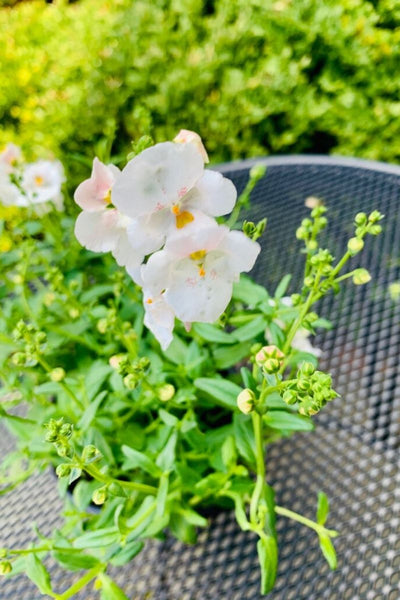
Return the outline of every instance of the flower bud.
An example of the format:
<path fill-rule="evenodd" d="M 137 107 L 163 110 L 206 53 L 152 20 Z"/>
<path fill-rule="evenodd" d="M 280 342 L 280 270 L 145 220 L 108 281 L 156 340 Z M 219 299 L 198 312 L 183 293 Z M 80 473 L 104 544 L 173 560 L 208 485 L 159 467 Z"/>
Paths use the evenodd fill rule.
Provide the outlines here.
<path fill-rule="evenodd" d="M 71 465 L 65 463 L 57 466 L 56 471 L 56 473 L 59 478 L 63 478 L 69 476 L 71 472 Z"/>
<path fill-rule="evenodd" d="M 125 358 L 126 360 L 126 355 L 124 354 L 118 354 L 110 357 L 109 362 L 110 366 L 117 370 L 118 370 L 119 367 L 121 363 Z"/>
<path fill-rule="evenodd" d="M 318 248 L 318 244 L 316 240 L 309 240 L 307 244 L 307 249 L 310 250 L 316 250 Z"/>
<path fill-rule="evenodd" d="M 310 376 L 314 374 L 315 370 L 315 368 L 313 364 L 309 362 L 304 362 L 301 366 L 301 373 L 306 376 Z"/>
<path fill-rule="evenodd" d="M 108 491 L 110 495 L 120 497 L 126 497 L 126 494 L 123 488 L 120 484 L 116 482 L 112 482 L 108 487 Z"/>
<path fill-rule="evenodd" d="M 105 334 L 107 330 L 108 326 L 108 320 L 105 318 L 103 318 L 98 321 L 96 326 L 98 331 L 102 334 Z"/>
<path fill-rule="evenodd" d="M 17 366 L 24 366 L 27 358 L 25 353 L 21 352 L 15 352 L 17 353 L 13 354 L 12 359 L 13 364 Z"/>
<path fill-rule="evenodd" d="M 254 392 L 248 388 L 246 388 L 240 392 L 237 397 L 237 405 L 240 411 L 245 414 L 248 414 L 253 411 L 254 408 L 255 396 Z"/>
<path fill-rule="evenodd" d="M 267 168 L 266 166 L 259 163 L 251 167 L 251 168 L 249 173 L 250 177 L 258 180 L 264 176 L 266 172 Z"/>
<path fill-rule="evenodd" d="M 0 562 L 0 575 L 7 575 L 12 572 L 12 566 L 10 562 L 8 561 L 2 561 L 4 562 Z"/>
<path fill-rule="evenodd" d="M 280 361 L 274 358 L 268 358 L 264 363 L 263 367 L 266 372 L 270 374 L 273 374 L 278 372 L 280 368 L 281 364 Z"/>
<path fill-rule="evenodd" d="M 270 358 L 281 360 L 283 359 L 285 355 L 283 353 L 277 346 L 273 345 L 269 345 L 267 346 L 263 346 L 257 353 L 255 357 L 256 361 L 259 366 L 263 366 L 266 360 Z"/>
<path fill-rule="evenodd" d="M 348 242 L 347 248 L 351 255 L 355 255 L 356 254 L 362 250 L 364 246 L 364 241 L 361 239 L 356 237 L 352 237 Z"/>
<path fill-rule="evenodd" d="M 47 337 L 45 332 L 41 331 L 38 331 L 35 335 L 35 339 L 36 343 L 41 344 L 45 342 Z"/>
<path fill-rule="evenodd" d="M 311 288 L 313 285 L 314 281 L 313 277 L 309 276 L 307 276 L 304 280 L 304 284 L 307 288 Z"/>
<path fill-rule="evenodd" d="M 298 379 L 297 384 L 297 389 L 300 391 L 304 392 L 310 389 L 310 384 L 308 380 L 306 379 Z"/>
<path fill-rule="evenodd" d="M 60 429 L 60 435 L 61 435 L 67 438 L 70 438 L 72 434 L 73 430 L 73 428 L 72 424 L 68 423 L 66 423 L 62 425 Z"/>
<path fill-rule="evenodd" d="M 297 306 L 301 301 L 301 297 L 300 294 L 295 293 L 293 294 L 292 294 L 290 298 L 291 298 L 292 304 L 293 306 Z"/>
<path fill-rule="evenodd" d="M 321 229 L 325 228 L 327 225 L 328 221 L 326 217 L 323 216 L 319 218 L 319 225 Z"/>
<path fill-rule="evenodd" d="M 371 276 L 367 270 L 363 268 L 358 268 L 360 269 L 356 269 L 353 275 L 353 281 L 355 285 L 362 285 L 367 283 L 371 280 Z"/>
<path fill-rule="evenodd" d="M 318 198 L 314 196 L 308 196 L 305 201 L 305 205 L 306 207 L 311 209 L 315 209 L 321 205 L 321 200 Z M 314 216 L 318 216 L 318 214 L 316 215 L 313 214 L 314 210 L 313 210 L 311 214 L 314 218 Z"/>
<path fill-rule="evenodd" d="M 126 387 L 130 390 L 132 390 L 136 388 L 137 386 L 138 380 L 136 376 L 134 374 L 130 373 L 123 378 L 123 382 Z"/>
<path fill-rule="evenodd" d="M 371 223 L 375 223 L 382 219 L 383 217 L 383 216 L 378 210 L 374 210 L 368 217 L 368 219 Z"/>
<path fill-rule="evenodd" d="M 101 456 L 101 454 L 99 450 L 93 445 L 88 445 L 84 447 L 82 454 L 82 459 L 84 462 L 89 461 L 93 461 L 93 459 L 98 457 L 99 459 Z"/>
<path fill-rule="evenodd" d="M 300 240 L 302 239 L 306 239 L 307 237 L 307 229 L 301 226 L 296 231 L 296 238 Z"/>
<path fill-rule="evenodd" d="M 175 393 L 175 389 L 173 385 L 168 383 L 161 386 L 158 390 L 158 396 L 161 401 L 166 402 L 173 398 L 173 397 Z"/>
<path fill-rule="evenodd" d="M 45 441 L 49 443 L 53 443 L 57 441 L 58 437 L 58 432 L 54 431 L 48 431 L 45 436 Z"/>
<path fill-rule="evenodd" d="M 107 498 L 107 488 L 104 486 L 94 491 L 92 495 L 92 500 L 94 504 L 99 505 L 103 505 Z"/>
<path fill-rule="evenodd" d="M 355 224 L 359 226 L 360 226 L 364 225 L 367 221 L 367 216 L 364 212 L 360 212 L 356 214 L 355 219 Z"/>
<path fill-rule="evenodd" d="M 77 319 L 80 315 L 80 313 L 79 309 L 78 309 L 74 307 L 74 308 L 69 309 L 68 313 L 71 318 L 73 319 Z"/>
<path fill-rule="evenodd" d="M 176 143 L 190 143 L 194 144 L 203 159 L 204 163 L 208 163 L 209 159 L 205 148 L 203 144 L 200 136 L 196 132 L 188 130 L 182 129 L 173 140 Z"/>
<path fill-rule="evenodd" d="M 63 380 L 65 378 L 66 374 L 65 370 L 61 367 L 57 367 L 52 370 L 49 375 L 51 381 L 55 382 L 59 382 Z"/>
<path fill-rule="evenodd" d="M 295 404 L 297 401 L 297 393 L 293 390 L 286 390 L 283 395 L 283 399 L 286 404 L 291 405 Z"/>
<path fill-rule="evenodd" d="M 371 226 L 369 230 L 370 234 L 375 235 L 379 235 L 382 231 L 382 226 L 378 224 L 375 224 Z"/>
<path fill-rule="evenodd" d="M 0 559 L 2 559 L 6 557 L 8 553 L 6 548 L 0 548 Z"/>

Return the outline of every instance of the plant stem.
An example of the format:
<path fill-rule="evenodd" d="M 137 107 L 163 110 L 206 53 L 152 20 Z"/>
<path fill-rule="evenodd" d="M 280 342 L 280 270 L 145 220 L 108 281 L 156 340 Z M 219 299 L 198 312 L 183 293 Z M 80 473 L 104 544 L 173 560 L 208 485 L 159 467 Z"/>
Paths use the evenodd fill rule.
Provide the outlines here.
<path fill-rule="evenodd" d="M 71 388 L 62 381 L 58 382 L 58 383 L 62 388 L 78 406 L 82 411 L 84 410 L 84 406 L 83 405 L 72 390 L 71 389 Z M 48 363 L 37 353 L 36 357 L 39 363 L 42 367 L 47 373 L 51 373 L 52 369 Z"/>
<path fill-rule="evenodd" d="M 255 437 L 256 449 L 256 459 L 257 475 L 255 487 L 251 498 L 250 507 L 250 520 L 253 525 L 257 523 L 258 504 L 263 492 L 265 481 L 265 463 L 263 443 L 263 430 L 262 417 L 256 411 L 252 411 L 252 416 L 253 428 Z"/>
<path fill-rule="evenodd" d="M 61 595 L 57 595 L 54 597 L 58 600 L 68 600 L 71 598 L 82 589 L 102 571 L 104 570 L 105 566 L 101 564 L 88 571 L 85 575 L 84 575 L 62 594 Z"/>
<path fill-rule="evenodd" d="M 300 523 L 314 530 L 318 533 L 326 533 L 331 537 L 335 537 L 339 534 L 334 530 L 327 530 L 324 526 L 317 523 L 295 512 L 281 506 L 275 505 L 275 512 L 280 515 L 287 517 Z"/>
<path fill-rule="evenodd" d="M 153 494 L 157 493 L 157 488 L 149 485 L 136 482 L 131 482 L 117 479 L 109 476 L 103 473 L 93 465 L 82 465 L 81 468 L 83 469 L 90 475 L 95 479 L 106 484 L 116 483 L 124 488 L 141 492 L 148 494 Z"/>

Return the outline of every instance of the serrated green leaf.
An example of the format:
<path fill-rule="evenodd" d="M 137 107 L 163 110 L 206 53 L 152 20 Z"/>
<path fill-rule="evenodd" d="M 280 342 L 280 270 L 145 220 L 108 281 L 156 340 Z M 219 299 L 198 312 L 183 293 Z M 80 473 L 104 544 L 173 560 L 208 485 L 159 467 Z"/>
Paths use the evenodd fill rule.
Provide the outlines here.
<path fill-rule="evenodd" d="M 318 495 L 318 499 L 316 519 L 318 524 L 324 525 L 327 519 L 329 512 L 329 502 L 327 497 L 325 493 L 319 490 Z"/>

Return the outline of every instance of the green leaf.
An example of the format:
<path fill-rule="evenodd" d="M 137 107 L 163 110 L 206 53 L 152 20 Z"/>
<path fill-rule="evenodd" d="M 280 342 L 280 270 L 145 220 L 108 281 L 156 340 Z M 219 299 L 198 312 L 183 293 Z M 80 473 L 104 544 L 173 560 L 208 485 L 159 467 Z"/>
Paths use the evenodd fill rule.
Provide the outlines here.
<path fill-rule="evenodd" d="M 100 360 L 96 360 L 91 366 L 88 372 L 85 377 L 85 385 L 89 399 L 91 400 L 97 393 L 105 380 L 113 371 L 112 367 L 108 364 Z"/>
<path fill-rule="evenodd" d="M 177 440 L 177 433 L 175 430 L 170 436 L 167 443 L 163 449 L 158 456 L 156 462 L 157 466 L 164 472 L 171 470 L 174 464 L 175 460 L 175 451 Z"/>
<path fill-rule="evenodd" d="M 245 388 L 249 388 L 255 392 L 257 388 L 257 383 L 250 371 L 247 367 L 242 367 L 240 370 L 241 375 L 243 383 Z"/>
<path fill-rule="evenodd" d="M 181 364 L 185 364 L 185 362 L 188 350 L 187 346 L 179 336 L 175 334 L 172 341 L 167 350 L 163 351 L 164 356 L 169 360 L 175 364 L 179 365 Z"/>
<path fill-rule="evenodd" d="M 84 549 L 91 548 L 98 548 L 110 545 L 118 541 L 119 535 L 119 530 L 115 527 L 109 527 L 107 528 L 101 529 L 93 531 L 89 531 L 83 534 L 74 540 L 73 544 L 75 548 L 80 548 Z"/>
<path fill-rule="evenodd" d="M 233 298 L 240 301 L 249 306 L 254 306 L 261 302 L 266 300 L 270 297 L 264 287 L 259 285 L 255 283 L 249 278 L 241 274 L 240 282 L 234 283 L 233 290 Z"/>
<path fill-rule="evenodd" d="M 199 378 L 194 381 L 195 388 L 204 392 L 213 399 L 215 403 L 222 406 L 233 410 L 237 408 L 237 396 L 243 389 L 227 379 L 207 378 Z"/>
<path fill-rule="evenodd" d="M 327 519 L 329 512 L 329 502 L 327 497 L 325 493 L 319 490 L 318 495 L 318 499 L 316 519 L 318 524 L 324 525 Z"/>
<path fill-rule="evenodd" d="M 332 542 L 330 538 L 327 534 L 321 533 L 319 535 L 319 542 L 321 550 L 331 569 L 334 570 L 337 568 L 337 558 L 335 549 Z"/>
<path fill-rule="evenodd" d="M 257 544 L 257 549 L 261 571 L 261 594 L 267 594 L 272 590 L 276 579 L 278 559 L 278 548 L 276 540 L 274 536 L 262 534 Z"/>
<path fill-rule="evenodd" d="M 111 556 L 109 560 L 112 565 L 117 566 L 123 566 L 131 560 L 141 551 L 144 546 L 144 543 L 136 540 L 128 543 L 121 549 L 120 548 Z"/>
<path fill-rule="evenodd" d="M 239 453 L 249 465 L 255 465 L 256 446 L 255 445 L 254 433 L 252 425 L 251 418 L 241 413 L 236 413 L 234 416 L 234 426 L 235 442 Z"/>
<path fill-rule="evenodd" d="M 71 571 L 76 571 L 84 569 L 89 569 L 94 567 L 99 563 L 98 559 L 93 556 L 81 553 L 73 552 L 64 552 L 54 551 L 52 554 L 55 560 L 64 568 Z"/>
<path fill-rule="evenodd" d="M 205 323 L 194 323 L 192 327 L 193 331 L 202 337 L 205 341 L 217 343 L 222 344 L 232 344 L 236 341 L 235 337 L 231 334 L 227 333 L 218 327 L 217 326 Z"/>
<path fill-rule="evenodd" d="M 139 468 L 143 470 L 153 476 L 157 478 L 161 476 L 162 472 L 153 461 L 145 454 L 125 445 L 123 445 L 121 449 L 126 457 L 126 459 L 123 464 L 123 469 L 125 470 Z"/>
<path fill-rule="evenodd" d="M 265 424 L 274 429 L 293 431 L 311 431 L 314 427 L 313 422 L 307 417 L 281 410 L 274 410 L 267 413 L 264 417 Z"/>
<path fill-rule="evenodd" d="M 164 513 L 167 499 L 169 484 L 169 480 L 168 475 L 164 474 L 160 477 L 160 481 L 156 499 L 157 505 L 155 513 L 155 517 L 157 518 L 161 517 Z"/>
<path fill-rule="evenodd" d="M 69 476 L 68 483 L 69 485 L 79 478 L 80 477 L 82 473 L 82 469 L 81 468 L 73 467 L 71 471 Z"/>
<path fill-rule="evenodd" d="M 101 573 L 97 576 L 101 583 L 101 591 L 100 596 L 101 600 L 129 600 L 121 588 L 107 575 Z"/>
<path fill-rule="evenodd" d="M 161 419 L 166 425 L 170 427 L 174 427 L 179 423 L 179 419 L 174 415 L 168 412 L 161 408 L 160 410 L 159 408 L 159 415 Z"/>
<path fill-rule="evenodd" d="M 215 365 L 217 369 L 225 370 L 235 365 L 243 359 L 249 357 L 250 353 L 251 343 L 252 342 L 246 341 L 228 347 L 224 347 L 218 348 L 213 352 L 213 356 L 215 361 Z"/>
<path fill-rule="evenodd" d="M 53 595 L 50 576 L 47 570 L 41 561 L 36 554 L 32 552 L 26 556 L 25 561 L 26 574 L 31 581 L 36 585 L 40 592 L 44 595 Z"/>
<path fill-rule="evenodd" d="M 289 284 L 292 277 L 290 274 L 286 274 L 279 283 L 276 289 L 274 296 L 277 300 L 284 296 Z"/>
<path fill-rule="evenodd" d="M 287 411 L 287 405 L 283 400 L 279 394 L 278 392 L 274 392 L 265 397 L 265 404 L 267 408 L 274 409 L 282 409 L 286 411 Z"/>
<path fill-rule="evenodd" d="M 88 304 L 93 301 L 96 300 L 102 296 L 110 294 L 113 294 L 114 289 L 113 285 L 107 284 L 103 284 L 101 285 L 96 285 L 92 287 L 81 295 L 81 302 L 84 304 Z"/>
<path fill-rule="evenodd" d="M 78 423 L 78 429 L 85 429 L 89 428 L 92 422 L 95 417 L 99 407 L 103 399 L 107 396 L 108 392 L 103 390 L 88 406 L 83 413 L 81 418 Z"/>
<path fill-rule="evenodd" d="M 284 344 L 285 340 L 285 334 L 279 326 L 274 322 L 270 322 L 268 325 L 268 341 L 272 344 L 276 345 L 278 348 L 282 348 Z"/>
<path fill-rule="evenodd" d="M 259 334 L 264 333 L 266 326 L 267 322 L 264 316 L 260 315 L 248 323 L 238 328 L 234 331 L 232 335 L 240 342 L 244 342 L 252 339 L 253 343 Z"/>
<path fill-rule="evenodd" d="M 181 514 L 175 512 L 171 515 L 170 526 L 171 531 L 176 538 L 184 543 L 189 544 L 194 544 L 197 538 L 195 526 L 188 522 L 186 518 Z"/>

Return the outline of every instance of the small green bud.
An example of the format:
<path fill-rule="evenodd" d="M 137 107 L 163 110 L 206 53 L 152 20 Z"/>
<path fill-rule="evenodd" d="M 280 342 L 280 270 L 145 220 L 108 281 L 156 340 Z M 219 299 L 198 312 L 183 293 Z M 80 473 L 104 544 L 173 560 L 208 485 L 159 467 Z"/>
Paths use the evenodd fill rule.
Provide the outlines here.
<path fill-rule="evenodd" d="M 56 473 L 59 478 L 63 478 L 69 476 L 71 472 L 71 465 L 65 463 L 57 466 L 56 471 Z"/>
<path fill-rule="evenodd" d="M 60 433 L 63 437 L 70 438 L 72 434 L 73 430 L 73 428 L 72 424 L 68 423 L 64 423 L 60 428 Z"/>
<path fill-rule="evenodd" d="M 107 488 L 104 486 L 94 491 L 92 495 L 92 500 L 94 504 L 99 505 L 103 505 L 107 498 Z"/>
<path fill-rule="evenodd" d="M 321 229 L 325 228 L 327 225 L 328 221 L 326 217 L 322 216 L 323 217 L 320 217 L 318 222 Z"/>
<path fill-rule="evenodd" d="M 110 495 L 120 497 L 126 497 L 126 494 L 123 488 L 120 484 L 116 482 L 112 482 L 108 487 L 108 491 Z"/>
<path fill-rule="evenodd" d="M 301 297 L 300 294 L 295 293 L 291 295 L 291 299 L 293 306 L 297 306 L 301 301 Z"/>
<path fill-rule="evenodd" d="M 353 281 L 355 285 L 362 285 L 367 283 L 371 280 L 371 276 L 369 272 L 365 269 L 363 268 L 358 268 L 360 269 L 356 269 L 353 275 Z"/>
<path fill-rule="evenodd" d="M 6 548 L 0 548 L 0 559 L 3 559 L 7 556 L 8 552 Z"/>
<path fill-rule="evenodd" d="M 121 362 L 127 359 L 127 355 L 125 354 L 117 354 L 110 357 L 109 362 L 110 366 L 117 370 L 120 368 Z"/>
<path fill-rule="evenodd" d="M 356 237 L 352 237 L 348 242 L 347 248 L 351 255 L 353 255 L 353 256 L 362 250 L 364 246 L 364 241 L 361 239 Z"/>
<path fill-rule="evenodd" d="M 130 373 L 123 378 L 123 382 L 126 387 L 130 390 L 132 390 L 136 388 L 138 383 L 138 379 L 137 378 L 134 374 Z"/>
<path fill-rule="evenodd" d="M 4 562 L 0 562 L 0 575 L 7 575 L 11 573 L 12 571 L 12 566 L 10 562 L 8 561 L 2 561 Z"/>
<path fill-rule="evenodd" d="M 12 359 L 13 364 L 17 366 L 24 366 L 26 362 L 27 358 L 26 354 L 22 352 L 15 352 L 17 353 L 13 354 Z"/>
<path fill-rule="evenodd" d="M 306 218 L 301 221 L 301 226 L 307 229 L 308 227 L 309 229 L 312 225 L 312 221 L 308 218 Z"/>
<path fill-rule="evenodd" d="M 356 225 L 360 226 L 365 225 L 365 224 L 367 221 L 367 216 L 364 212 L 361 212 L 357 213 L 354 220 Z"/>
<path fill-rule="evenodd" d="M 277 346 L 273 345 L 269 345 L 267 346 L 263 346 L 257 353 L 255 357 L 256 362 L 260 366 L 264 366 L 267 359 L 277 359 L 281 362 L 285 355 L 282 352 Z"/>
<path fill-rule="evenodd" d="M 308 380 L 306 379 L 301 379 L 303 378 L 297 380 L 297 389 L 303 392 L 308 391 L 310 388 L 310 384 Z"/>
<path fill-rule="evenodd" d="M 166 402 L 172 399 L 175 393 L 175 387 L 171 384 L 166 383 L 158 389 L 158 396 L 161 401 Z"/>
<path fill-rule="evenodd" d="M 58 432 L 54 431 L 48 431 L 45 436 L 45 441 L 49 443 L 54 443 L 57 441 L 58 437 Z"/>
<path fill-rule="evenodd" d="M 307 276 L 304 280 L 304 284 L 307 288 L 311 288 L 313 285 L 314 281 L 313 277 L 309 276 Z"/>
<path fill-rule="evenodd" d="M 76 319 L 80 316 L 80 310 L 74 307 L 69 309 L 68 313 L 71 318 L 75 320 Z"/>
<path fill-rule="evenodd" d="M 59 382 L 63 380 L 65 378 L 66 374 L 65 370 L 61 367 L 57 367 L 52 370 L 49 375 L 51 381 L 55 382 Z"/>
<path fill-rule="evenodd" d="M 257 354 L 262 347 L 262 344 L 260 343 L 256 343 L 252 345 L 250 349 L 250 353 L 253 355 Z"/>
<path fill-rule="evenodd" d="M 279 371 L 280 367 L 281 364 L 279 360 L 275 358 L 269 358 L 264 362 L 263 366 L 266 372 L 270 374 L 276 373 Z"/>
<path fill-rule="evenodd" d="M 77 280 L 73 280 L 69 282 L 69 289 L 72 291 L 76 291 L 79 287 L 79 282 Z"/>
<path fill-rule="evenodd" d="M 299 227 L 296 231 L 296 238 L 300 240 L 305 239 L 306 239 L 308 234 L 306 229 L 303 227 Z"/>
<path fill-rule="evenodd" d="M 58 456 L 62 458 L 71 458 L 73 453 L 72 449 L 64 443 L 57 443 L 55 444 Z"/>
<path fill-rule="evenodd" d="M 93 459 L 98 457 L 99 459 L 101 456 L 101 454 L 99 450 L 93 445 L 88 445 L 84 447 L 82 454 L 82 459 L 84 462 L 89 461 L 93 461 Z"/>
<path fill-rule="evenodd" d="M 255 395 L 253 391 L 248 388 L 246 388 L 240 392 L 237 397 L 237 405 L 240 411 L 245 414 L 248 414 L 254 410 Z"/>
<path fill-rule="evenodd" d="M 375 235 L 379 235 L 382 231 L 382 226 L 378 224 L 375 224 L 371 226 L 369 230 L 370 234 Z"/>
<path fill-rule="evenodd" d="M 286 390 L 283 395 L 283 399 L 286 404 L 291 405 L 295 404 L 297 401 L 297 393 L 293 390 Z"/>
<path fill-rule="evenodd" d="M 242 229 L 244 234 L 251 239 L 256 231 L 256 226 L 254 222 L 248 221 L 244 221 Z"/>
<path fill-rule="evenodd" d="M 107 330 L 108 326 L 108 320 L 105 318 L 103 318 L 99 320 L 96 325 L 97 329 L 101 334 L 105 334 Z"/>
<path fill-rule="evenodd" d="M 265 165 L 259 164 L 255 164 L 250 170 L 249 174 L 251 179 L 255 179 L 258 180 L 262 178 L 265 175 L 267 168 Z"/>
<path fill-rule="evenodd" d="M 318 244 L 316 240 L 309 240 L 307 244 L 307 249 L 310 250 L 316 250 L 318 248 Z"/>
<path fill-rule="evenodd" d="M 304 362 L 301 366 L 301 373 L 306 376 L 310 376 L 314 374 L 315 370 L 315 368 L 313 364 L 309 362 Z"/>
<path fill-rule="evenodd" d="M 305 202 L 305 206 L 308 208 L 312 209 L 311 216 L 314 218 L 319 215 L 319 211 L 318 210 L 321 206 L 321 200 L 318 198 L 314 196 L 310 196 L 306 198 Z"/>
<path fill-rule="evenodd" d="M 35 334 L 35 339 L 36 343 L 41 344 L 45 342 L 47 337 L 45 332 L 40 331 Z"/>
<path fill-rule="evenodd" d="M 374 223 L 375 223 L 382 219 L 383 217 L 383 216 L 378 210 L 374 210 L 368 217 L 369 222 Z"/>

